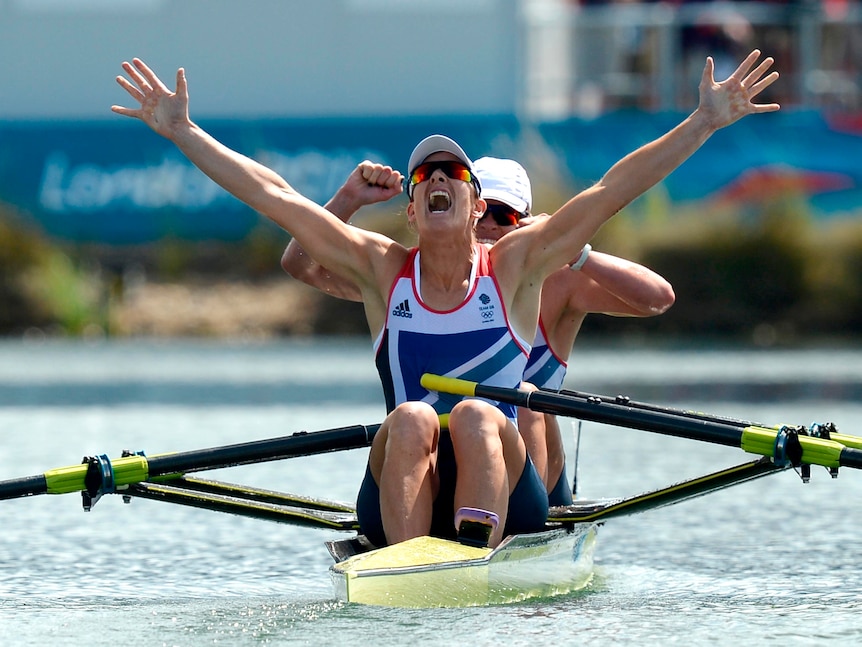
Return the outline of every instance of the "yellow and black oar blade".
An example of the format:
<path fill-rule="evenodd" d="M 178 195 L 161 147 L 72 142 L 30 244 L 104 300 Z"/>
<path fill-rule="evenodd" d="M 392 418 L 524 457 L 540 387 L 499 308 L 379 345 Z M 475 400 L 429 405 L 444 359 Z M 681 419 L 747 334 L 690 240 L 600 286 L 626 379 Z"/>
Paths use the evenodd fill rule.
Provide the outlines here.
<path fill-rule="evenodd" d="M 740 448 L 751 453 L 769 457 L 781 464 L 788 461 L 795 465 L 800 464 L 819 465 L 831 468 L 842 466 L 862 469 L 862 451 L 859 438 L 841 435 L 822 437 L 810 435 L 804 427 L 777 426 L 773 428 L 758 426 L 743 426 L 639 407 L 632 407 L 609 398 L 584 399 L 550 391 L 528 391 L 520 389 L 490 386 L 453 378 L 426 374 L 421 378 L 424 388 L 459 395 L 480 397 L 511 404 L 544 413 L 548 413 L 717 444 Z M 847 442 L 840 442 L 835 438 L 841 438 Z"/>
<path fill-rule="evenodd" d="M 51 470 L 39 475 L 0 481 L 0 500 L 44 494 L 61 494 L 75 492 L 88 492 L 92 498 L 114 491 L 118 487 L 140 482 L 159 476 L 235 466 L 365 447 L 370 445 L 380 425 L 355 425 L 347 427 L 311 432 L 302 431 L 284 437 L 148 457 L 136 454 L 110 460 L 106 455 L 85 458 L 83 463 Z"/>

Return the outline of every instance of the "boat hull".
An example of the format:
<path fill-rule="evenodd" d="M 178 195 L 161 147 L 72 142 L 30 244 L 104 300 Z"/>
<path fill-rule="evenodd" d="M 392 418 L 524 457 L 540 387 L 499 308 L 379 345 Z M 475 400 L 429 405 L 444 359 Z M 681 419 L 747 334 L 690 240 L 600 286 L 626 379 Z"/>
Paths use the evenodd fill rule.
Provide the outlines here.
<path fill-rule="evenodd" d="M 494 550 L 463 545 L 457 542 L 433 537 L 421 537 L 353 556 L 333 565 L 330 571 L 337 598 L 348 602 L 380 606 L 415 608 L 479 606 L 514 602 L 536 597 L 546 597 L 573 592 L 586 587 L 592 579 L 596 524 L 582 523 L 570 527 L 508 537 Z"/>

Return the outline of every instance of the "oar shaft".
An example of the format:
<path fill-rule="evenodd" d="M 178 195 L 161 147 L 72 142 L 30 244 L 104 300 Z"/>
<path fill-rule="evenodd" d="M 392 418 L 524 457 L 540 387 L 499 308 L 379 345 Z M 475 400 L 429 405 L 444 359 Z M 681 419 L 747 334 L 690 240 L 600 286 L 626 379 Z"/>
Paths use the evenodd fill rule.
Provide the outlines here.
<path fill-rule="evenodd" d="M 106 469 L 114 487 L 136 483 L 158 476 L 220 468 L 365 447 L 370 445 L 380 425 L 356 425 L 342 428 L 313 432 L 299 432 L 284 437 L 212 448 L 152 456 L 133 455 L 110 460 L 103 456 L 101 466 Z M 106 480 L 87 483 L 88 472 L 92 476 L 94 469 L 86 463 L 49 470 L 43 474 L 0 481 L 0 500 L 43 494 L 61 494 L 95 489 L 101 492 Z M 103 491 L 114 491 L 111 487 Z"/>
<path fill-rule="evenodd" d="M 27 496 L 47 493 L 47 481 L 45 475 L 37 475 L 0 481 L 0 499 L 10 499 L 23 497 Z"/>
<path fill-rule="evenodd" d="M 839 458 L 839 462 L 840 466 L 851 467 L 851 468 L 862 469 L 862 450 L 853 448 L 845 447 L 840 451 Z"/>
<path fill-rule="evenodd" d="M 189 451 L 148 457 L 149 477 L 168 474 L 190 472 L 229 467 L 245 464 L 278 460 L 289 458 L 365 447 L 369 446 L 380 425 L 356 425 L 335 429 L 310 433 L 300 432 L 284 437 L 206 449 Z"/>
<path fill-rule="evenodd" d="M 625 405 L 633 408 L 696 419 L 742 427 L 753 426 L 765 426 L 757 422 L 749 421 L 702 412 L 663 406 L 633 400 L 627 396 L 619 395 L 612 397 L 573 390 L 564 389 L 558 393 L 587 400 L 601 400 Z"/>
<path fill-rule="evenodd" d="M 681 437 L 731 446 L 739 447 L 743 431 L 737 426 L 632 407 L 614 402 L 596 401 L 584 401 L 574 397 L 539 391 L 527 393 L 526 407 L 541 412 L 576 417 L 580 419 L 637 429 L 670 436 Z M 499 393 L 494 394 L 490 389 L 495 388 L 481 386 L 476 389 L 477 396 L 500 400 Z"/>

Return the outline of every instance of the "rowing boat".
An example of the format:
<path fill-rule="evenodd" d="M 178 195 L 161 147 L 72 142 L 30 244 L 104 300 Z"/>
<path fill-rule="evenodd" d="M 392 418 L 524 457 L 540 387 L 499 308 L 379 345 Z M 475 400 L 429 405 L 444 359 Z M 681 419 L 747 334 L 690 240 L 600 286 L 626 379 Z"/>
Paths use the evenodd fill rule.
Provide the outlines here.
<path fill-rule="evenodd" d="M 337 597 L 346 602 L 381 606 L 414 608 L 478 606 L 514 602 L 537 597 L 548 597 L 580 590 L 588 585 L 593 576 L 593 557 L 597 524 L 583 523 L 537 533 L 508 536 L 496 549 L 468 545 L 452 540 L 423 536 L 367 552 L 358 553 L 337 562 L 329 569 Z M 344 540 L 327 544 L 334 558 L 339 559 L 344 548 Z"/>
<path fill-rule="evenodd" d="M 635 496 L 614 499 L 578 500 L 570 506 L 551 509 L 544 532 L 506 537 L 494 550 L 433 537 L 421 537 L 377 549 L 360 535 L 354 505 L 197 478 L 192 472 L 284 459 L 369 446 L 380 425 L 358 425 L 193 451 L 149 456 L 128 452 L 113 460 L 104 455 L 87 457 L 80 464 L 54 469 L 37 475 L 0 481 L 0 500 L 44 494 L 80 493 L 84 509 L 90 511 L 104 494 L 119 494 L 127 500 L 141 498 L 332 531 L 352 533 L 350 538 L 329 541 L 326 545 L 335 561 L 329 571 L 338 598 L 350 603 L 403 607 L 457 607 L 504 603 L 583 590 L 591 582 L 598 525 L 610 519 L 671 505 L 792 468 L 807 482 L 812 464 L 826 467 L 834 478 L 840 466 L 862 469 L 862 438 L 838 433 L 831 423 L 802 426 L 775 426 L 640 403 L 618 396 L 612 398 L 574 392 L 526 391 L 496 387 L 428 375 L 422 381 L 435 390 L 502 401 L 537 411 L 737 447 L 760 458 Z"/>

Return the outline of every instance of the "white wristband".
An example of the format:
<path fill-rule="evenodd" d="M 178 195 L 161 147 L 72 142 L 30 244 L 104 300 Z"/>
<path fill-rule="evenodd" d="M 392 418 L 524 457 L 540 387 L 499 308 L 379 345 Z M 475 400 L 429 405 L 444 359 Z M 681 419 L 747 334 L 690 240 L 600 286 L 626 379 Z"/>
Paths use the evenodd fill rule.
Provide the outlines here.
<path fill-rule="evenodd" d="M 574 262 L 569 265 L 569 268 L 573 271 L 579 271 L 583 266 L 586 262 L 588 258 L 592 248 L 590 244 L 586 244 L 582 249 L 579 256 Z"/>

